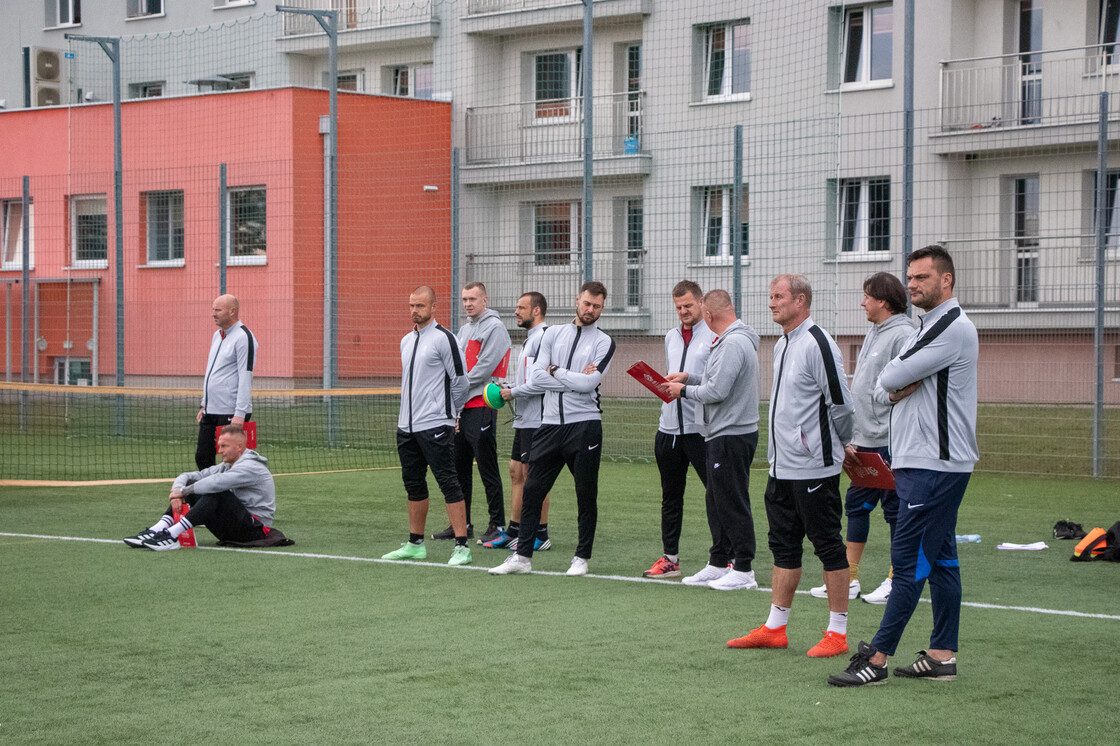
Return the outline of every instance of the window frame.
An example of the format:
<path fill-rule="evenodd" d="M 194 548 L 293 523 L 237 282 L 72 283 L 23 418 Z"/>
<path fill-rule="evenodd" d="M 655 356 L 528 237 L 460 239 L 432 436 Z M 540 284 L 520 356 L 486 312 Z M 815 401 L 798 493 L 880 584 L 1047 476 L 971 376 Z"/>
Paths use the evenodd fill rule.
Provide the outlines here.
<path fill-rule="evenodd" d="M 1038 174 L 1024 174 L 1012 177 L 1011 225 L 1015 255 L 1015 302 L 1017 307 L 1036 307 L 1039 300 L 1038 265 L 1040 240 L 1039 235 L 1040 211 L 1039 207 L 1040 191 L 1040 180 Z M 1033 183 L 1033 189 L 1028 189 L 1028 183 Z M 1029 274 L 1028 280 L 1024 282 L 1025 274 Z M 1034 232 L 1030 230 L 1032 221 Z"/>
<path fill-rule="evenodd" d="M 70 249 L 70 266 L 74 268 L 89 269 L 108 269 L 108 199 L 105 193 L 71 194 L 68 199 L 68 207 L 70 223 L 69 239 Z M 83 239 L 80 235 L 80 217 L 85 214 L 98 214 L 104 219 L 103 238 L 103 257 L 94 259 L 86 258 L 79 258 L 78 253 Z M 103 209 L 101 213 L 78 213 L 81 203 L 100 202 Z"/>
<path fill-rule="evenodd" d="M 1120 65 L 1120 0 L 1100 0 L 1100 8 L 1098 16 L 1098 29 L 1096 37 L 1096 43 L 1101 45 L 1099 53 L 1102 57 L 1106 68 L 1113 68 Z"/>
<path fill-rule="evenodd" d="M 149 81 L 129 84 L 129 99 L 142 99 L 163 97 L 166 89 L 166 81 Z M 152 94 L 151 89 L 158 86 L 159 93 Z"/>
<path fill-rule="evenodd" d="M 1115 260 L 1120 259 L 1120 169 L 1108 169 L 1106 175 L 1105 198 L 1106 202 L 1105 217 L 1105 260 Z M 1089 246 L 1091 251 L 1089 257 L 1093 259 L 1096 255 L 1097 205 L 1097 171 L 1090 171 L 1091 177 L 1089 185 L 1092 191 L 1089 203 L 1091 211 Z"/>
<path fill-rule="evenodd" d="M 34 200 L 30 200 L 28 213 L 26 221 L 22 215 L 22 198 L 0 200 L 0 270 L 7 271 L 15 270 L 19 271 L 23 270 L 22 253 L 23 230 L 29 230 L 29 271 L 34 269 L 35 252 L 34 209 Z M 14 239 L 10 235 L 11 206 L 20 204 L 20 211 L 21 215 L 19 229 Z M 7 259 L 10 248 L 14 248 L 13 259 Z"/>
<path fill-rule="evenodd" d="M 82 25 L 81 16 L 81 0 L 44 0 L 44 15 L 45 29 L 74 27 Z M 70 20 L 66 21 L 61 21 L 63 5 L 65 6 Z"/>
<path fill-rule="evenodd" d="M 751 57 L 750 18 L 703 25 L 700 29 L 703 46 L 703 65 L 700 89 L 702 102 L 740 101 L 751 99 Z M 736 61 L 735 28 L 743 28 L 746 37 L 745 50 L 740 50 L 745 54 L 746 90 L 734 91 L 736 84 Z M 716 52 L 713 44 L 717 32 L 721 32 L 723 48 L 719 50 L 720 58 L 720 90 L 716 93 L 711 93 L 713 64 Z M 728 56 L 732 61 L 727 64 Z"/>
<path fill-rule="evenodd" d="M 405 97 L 420 100 L 433 100 L 435 92 L 434 81 L 434 66 L 431 62 L 394 65 L 390 67 L 390 95 Z M 417 86 L 413 84 L 421 71 L 426 71 L 430 78 L 430 87 L 427 96 L 419 96 Z M 400 74 L 404 70 L 407 74 L 406 85 L 408 89 L 405 93 L 400 93 Z"/>
<path fill-rule="evenodd" d="M 578 199 L 552 200 L 531 203 L 532 211 L 532 244 L 533 267 L 536 271 L 567 270 L 579 267 L 582 260 L 582 200 Z M 569 230 L 562 232 L 558 231 L 542 234 L 540 230 L 542 223 L 560 223 L 560 217 L 542 220 L 540 210 L 551 208 L 556 209 L 564 207 L 568 213 L 566 220 Z M 567 248 L 549 247 L 547 251 L 542 251 L 542 240 L 554 236 L 566 236 L 568 241 Z M 558 257 L 565 252 L 568 259 L 557 261 L 542 261 L 542 257 Z"/>
<path fill-rule="evenodd" d="M 837 255 L 840 260 L 859 260 L 876 259 L 891 256 L 891 177 L 882 176 L 841 178 L 837 182 Z M 887 186 L 886 199 L 875 200 L 874 204 L 885 205 L 886 215 L 872 215 L 873 202 L 871 192 L 873 186 Z M 886 234 L 872 234 L 875 224 L 886 226 Z M 872 248 L 874 241 L 885 241 L 885 248 Z M 856 187 L 854 202 L 849 198 Z M 855 211 L 854 216 L 850 214 L 853 203 Z"/>
<path fill-rule="evenodd" d="M 87 380 L 92 386 L 94 378 L 93 373 L 92 356 L 85 356 L 58 355 L 60 356 L 53 356 L 54 385 L 80 385 L 71 381 L 80 379 L 71 379 L 70 374 L 70 367 L 75 364 L 89 366 L 89 376 Z"/>
<path fill-rule="evenodd" d="M 212 0 L 212 9 L 217 10 L 257 5 L 256 0 Z"/>
<path fill-rule="evenodd" d="M 893 87 L 894 29 L 893 4 L 870 3 L 844 8 L 841 22 L 839 88 L 844 91 Z M 889 11 L 890 25 L 890 42 L 887 57 L 887 66 L 890 73 L 887 77 L 873 77 L 876 58 L 874 44 L 874 30 L 876 11 Z M 851 51 L 852 21 L 857 15 L 860 19 L 861 35 L 854 80 L 847 80 L 851 63 L 849 55 Z"/>
<path fill-rule="evenodd" d="M 185 265 L 185 195 L 183 190 L 173 190 L 166 189 L 141 192 L 144 203 L 145 267 L 180 267 Z M 153 199 L 164 198 L 170 200 L 178 197 L 178 230 L 176 235 L 174 204 L 169 201 L 166 209 L 168 213 L 166 243 L 168 258 L 156 258 L 153 253 L 156 244 L 153 220 Z"/>
<path fill-rule="evenodd" d="M 228 266 L 251 266 L 267 264 L 267 247 L 268 243 L 267 224 L 267 185 L 262 184 L 232 186 L 227 188 L 227 223 L 225 227 L 223 244 Z M 258 191 L 263 193 L 263 205 L 264 215 L 263 224 L 259 230 L 261 237 L 262 251 L 258 253 L 234 254 L 234 237 L 239 234 L 237 227 L 239 219 L 244 219 L 235 214 L 235 195 Z"/>
<path fill-rule="evenodd" d="M 156 17 L 160 17 L 166 15 L 166 0 L 126 0 L 126 21 L 137 20 Z M 159 11 L 145 11 L 141 9 L 152 4 L 157 3 L 159 7 Z"/>
<path fill-rule="evenodd" d="M 694 256 L 698 265 L 728 265 L 733 262 L 731 229 L 733 186 L 729 184 L 703 185 L 694 188 L 697 232 L 694 242 Z M 742 186 L 742 200 L 740 229 L 742 233 L 742 261 L 749 260 L 749 191 L 748 184 L 744 182 Z M 712 206 L 717 195 L 720 203 L 720 213 L 718 218 L 714 217 Z M 718 231 L 713 242 L 713 227 Z M 713 246 L 717 249 L 716 253 L 708 252 Z"/>
<path fill-rule="evenodd" d="M 534 108 L 533 122 L 537 124 L 548 124 L 582 121 L 582 98 L 583 92 L 582 69 L 582 45 L 568 49 L 540 51 L 532 53 L 533 64 L 532 71 L 532 88 Z M 565 57 L 567 70 L 566 83 L 569 95 L 550 98 L 541 98 L 541 89 L 542 75 L 547 75 L 550 71 L 541 69 L 542 57 Z M 563 77 L 557 77 L 557 82 L 563 82 Z"/>
<path fill-rule="evenodd" d="M 626 309 L 632 311 L 641 310 L 645 276 L 645 258 L 648 252 L 645 246 L 644 217 L 644 201 L 642 197 L 625 198 L 626 222 L 626 262 L 625 266 L 626 280 Z"/>

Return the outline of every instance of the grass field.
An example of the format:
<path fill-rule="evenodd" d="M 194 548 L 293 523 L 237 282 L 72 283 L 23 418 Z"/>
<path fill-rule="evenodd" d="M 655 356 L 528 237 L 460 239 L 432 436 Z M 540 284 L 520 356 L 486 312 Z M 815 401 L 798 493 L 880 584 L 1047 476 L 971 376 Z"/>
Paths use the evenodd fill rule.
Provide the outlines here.
<path fill-rule="evenodd" d="M 963 610 L 959 679 L 953 684 L 892 679 L 887 686 L 842 691 L 824 683 L 847 659 L 811 660 L 804 655 L 827 623 L 826 602 L 799 594 L 791 618 L 789 651 L 735 651 L 724 643 L 765 621 L 769 594 L 753 591 L 724 593 L 667 582 L 630 582 L 660 554 L 657 469 L 645 465 L 603 464 L 593 578 L 549 575 L 567 568 L 575 541 L 572 483 L 566 474 L 556 486 L 550 526 L 556 549 L 534 557 L 534 575 L 494 579 L 478 569 L 445 567 L 451 546 L 429 541 L 429 565 L 372 562 L 405 538 L 404 502 L 397 471 L 278 478 L 278 526 L 298 542 L 286 552 L 180 551 L 160 554 L 128 549 L 117 540 L 154 520 L 167 493 L 161 484 L 87 488 L 0 488 L 0 635 L 0 741 L 7 743 L 492 743 L 497 740 L 547 744 L 723 742 L 1078 743 L 1113 741 L 1116 704 L 1108 676 L 1120 666 L 1120 565 L 1068 563 L 1073 543 L 1051 541 L 1047 552 L 1004 552 L 997 543 L 1047 540 L 1056 519 L 1108 526 L 1120 517 L 1115 483 L 974 476 L 957 531 L 982 534 L 984 543 L 960 546 L 966 605 Z M 699 483 L 693 479 L 687 498 L 682 554 L 686 572 L 700 568 L 708 542 Z M 887 570 L 886 526 L 876 516 L 862 572 L 866 586 L 876 586 Z M 928 642 L 930 606 L 921 603 L 894 662 L 905 664 Z M 751 474 L 760 551 L 756 567 L 762 585 L 771 578 L 760 497 L 764 472 Z M 871 638 L 883 609 L 856 601 L 851 608 L 850 641 Z M 475 567 L 496 565 L 505 553 L 476 547 Z M 819 565 L 808 551 L 802 590 L 819 583 Z M 9 535 L 30 534 L 109 540 L 102 543 Z M 428 529 L 445 526 L 442 507 L 434 505 Z M 200 530 L 200 544 L 213 546 L 213 537 Z"/>

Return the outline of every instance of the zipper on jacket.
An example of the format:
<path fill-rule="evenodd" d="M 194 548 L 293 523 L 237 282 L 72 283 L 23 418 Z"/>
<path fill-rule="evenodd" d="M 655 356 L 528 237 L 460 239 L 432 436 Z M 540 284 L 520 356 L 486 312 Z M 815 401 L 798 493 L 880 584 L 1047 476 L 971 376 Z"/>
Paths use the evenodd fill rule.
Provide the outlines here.
<path fill-rule="evenodd" d="M 572 342 L 572 346 L 569 355 L 568 359 L 564 367 L 569 370 L 582 332 L 582 327 L 577 325 L 575 336 Z M 563 396 L 563 391 L 558 394 L 558 410 L 559 420 L 561 425 L 565 424 L 564 419 Z"/>
<path fill-rule="evenodd" d="M 219 345 L 217 349 L 213 360 L 204 380 L 204 397 L 203 406 L 204 414 L 208 403 L 208 384 L 210 375 L 212 374 L 213 368 L 216 364 L 221 347 L 225 337 L 221 336 L 219 341 Z"/>
<path fill-rule="evenodd" d="M 785 344 L 780 362 L 778 376 L 775 388 L 772 405 L 772 409 L 776 408 L 784 369 L 784 364 L 790 343 L 788 334 L 784 334 L 783 337 Z M 778 479 L 777 468 L 777 445 L 779 438 L 773 438 L 774 452 L 774 477 Z M 774 433 L 774 424 L 772 421 L 768 425 Z"/>
<path fill-rule="evenodd" d="M 418 329 L 414 333 L 416 337 L 409 365 L 408 378 L 408 383 L 409 393 L 408 397 L 409 417 L 409 433 L 413 433 L 413 375 L 415 358 L 420 338 L 420 333 Z"/>
<path fill-rule="evenodd" d="M 678 397 L 677 402 L 679 435 L 684 435 L 685 433 L 683 421 L 683 401 Z M 683 346 L 680 364 L 680 371 L 683 372 L 689 346 L 690 342 L 684 340 L 683 333 L 681 334 Z"/>

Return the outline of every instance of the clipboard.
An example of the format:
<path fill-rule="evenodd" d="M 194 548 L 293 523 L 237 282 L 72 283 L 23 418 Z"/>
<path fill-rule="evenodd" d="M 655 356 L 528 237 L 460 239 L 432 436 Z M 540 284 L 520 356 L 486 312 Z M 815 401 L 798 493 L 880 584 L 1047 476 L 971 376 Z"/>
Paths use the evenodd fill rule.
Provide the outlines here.
<path fill-rule="evenodd" d="M 850 469 L 845 466 L 845 471 L 849 476 L 853 486 L 878 489 L 895 489 L 895 480 L 890 467 L 878 452 L 861 452 L 856 454 L 859 465 Z"/>
<path fill-rule="evenodd" d="M 634 378 L 663 401 L 667 403 L 671 402 L 672 398 L 660 390 L 660 385 L 667 383 L 666 379 L 649 365 L 643 361 L 638 361 L 633 364 L 627 369 L 627 373 Z"/>

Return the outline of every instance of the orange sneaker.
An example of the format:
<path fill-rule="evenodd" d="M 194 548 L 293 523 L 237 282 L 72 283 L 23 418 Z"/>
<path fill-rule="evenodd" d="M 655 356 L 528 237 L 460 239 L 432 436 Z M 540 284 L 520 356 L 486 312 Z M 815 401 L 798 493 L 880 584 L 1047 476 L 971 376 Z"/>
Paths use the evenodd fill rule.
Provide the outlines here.
<path fill-rule="evenodd" d="M 679 562 L 673 562 L 664 556 L 656 561 L 650 569 L 643 572 L 643 577 L 652 578 L 667 578 L 680 576 L 680 566 Z"/>
<path fill-rule="evenodd" d="M 773 629 L 762 625 L 745 636 L 728 641 L 727 646 L 733 648 L 788 648 L 788 641 L 786 630 L 786 625 Z"/>
<path fill-rule="evenodd" d="M 823 639 L 816 645 L 809 650 L 807 654 L 810 657 L 825 658 L 846 654 L 849 650 L 845 634 L 830 631 L 826 631 Z"/>

